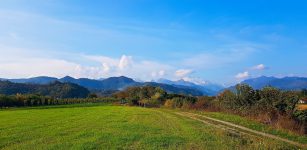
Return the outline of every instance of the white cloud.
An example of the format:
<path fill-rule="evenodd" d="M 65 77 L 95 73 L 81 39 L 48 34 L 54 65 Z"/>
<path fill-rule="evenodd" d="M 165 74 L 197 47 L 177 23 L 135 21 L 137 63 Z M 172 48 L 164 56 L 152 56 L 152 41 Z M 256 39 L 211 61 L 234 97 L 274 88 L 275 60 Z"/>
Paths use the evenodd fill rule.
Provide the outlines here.
<path fill-rule="evenodd" d="M 102 75 L 103 77 L 114 76 L 118 76 L 122 75 L 142 80 L 149 81 L 152 79 L 162 78 L 163 77 L 174 78 L 174 76 L 171 76 L 166 73 L 169 72 L 173 72 L 175 69 L 171 66 L 166 64 L 162 64 L 158 62 L 151 61 L 145 60 L 136 60 L 131 56 L 123 55 L 119 58 L 121 59 L 107 57 L 103 56 L 84 56 L 84 58 L 97 62 L 102 64 L 103 68 L 104 71 Z"/>
<path fill-rule="evenodd" d="M 162 78 L 166 75 L 165 70 L 162 70 L 158 71 L 154 71 L 151 73 L 151 77 L 154 79 Z"/>
<path fill-rule="evenodd" d="M 110 68 L 108 64 L 106 63 L 102 63 L 103 69 L 104 72 L 108 73 L 110 70 Z"/>
<path fill-rule="evenodd" d="M 122 70 L 127 69 L 131 64 L 132 66 L 133 60 L 132 62 L 132 57 L 130 56 L 123 55 L 120 60 L 118 66 L 118 68 Z"/>
<path fill-rule="evenodd" d="M 244 79 L 249 77 L 249 73 L 250 72 L 246 71 L 242 73 L 238 73 L 235 77 L 240 80 L 240 79 Z"/>
<path fill-rule="evenodd" d="M 63 60 L 57 59 L 47 59 L 35 58 L 31 58 L 29 59 L 21 59 L 13 61 L 2 63 L 4 62 L 1 62 L 0 69 L 0 76 L 3 77 L 7 77 L 11 78 L 18 77 L 24 77 L 43 76 L 41 75 L 47 76 L 51 76 L 62 77 L 66 75 L 70 75 L 75 77 L 79 77 L 79 75 L 86 76 L 86 75 L 81 73 L 81 71 L 84 72 L 88 73 L 91 69 L 91 68 L 82 67 L 77 64 Z"/>
<path fill-rule="evenodd" d="M 132 56 L 123 55 L 119 58 L 115 58 L 98 55 L 71 54 L 72 55 L 67 54 L 63 55 L 51 51 L 43 50 L 42 51 L 17 48 L 7 47 L 0 45 L 0 78 L 20 78 L 38 76 L 43 76 L 62 77 L 68 75 L 77 78 L 104 78 L 112 76 L 120 76 L 122 75 L 147 81 L 157 78 L 167 77 L 168 78 L 175 78 L 171 75 L 166 72 L 175 72 L 175 68 L 169 65 L 147 60 L 134 60 Z M 73 56 L 74 59 L 67 58 L 63 56 Z M 62 56 L 61 59 L 57 56 Z"/>
<path fill-rule="evenodd" d="M 164 70 L 160 70 L 158 74 L 160 75 L 158 76 L 164 76 L 165 75 L 165 71 Z"/>
<path fill-rule="evenodd" d="M 257 65 L 251 68 L 254 70 L 265 70 L 267 68 L 264 64 L 261 64 Z"/>
<path fill-rule="evenodd" d="M 180 69 L 176 71 L 175 74 L 176 77 L 181 77 L 179 78 L 185 77 L 192 73 L 194 71 L 187 69 Z"/>
<path fill-rule="evenodd" d="M 200 78 L 190 77 L 183 77 L 185 78 L 181 78 L 185 81 L 186 81 L 194 83 L 198 85 L 205 85 L 209 83 L 209 82 L 204 80 Z"/>

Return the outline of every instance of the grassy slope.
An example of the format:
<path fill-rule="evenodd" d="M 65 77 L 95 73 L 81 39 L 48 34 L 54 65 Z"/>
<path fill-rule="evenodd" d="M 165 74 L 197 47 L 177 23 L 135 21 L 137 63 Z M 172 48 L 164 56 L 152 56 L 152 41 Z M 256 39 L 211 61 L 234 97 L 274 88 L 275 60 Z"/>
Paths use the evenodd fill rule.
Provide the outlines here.
<path fill-rule="evenodd" d="M 307 144 L 307 136 L 299 135 L 289 131 L 279 129 L 275 129 L 268 125 L 262 124 L 258 122 L 241 117 L 236 115 L 228 114 L 217 112 L 201 112 L 200 114 L 210 117 L 237 124 L 248 128 L 263 132 L 268 133 L 282 137 L 287 139 L 305 144 Z"/>
<path fill-rule="evenodd" d="M 43 109 L 31 109 L 33 108 L 5 110 L 0 111 L 0 149 L 65 149 L 69 148 L 74 149 L 91 149 L 95 148 L 102 149 L 145 149 L 239 149 L 257 149 L 261 148 L 265 149 L 272 148 L 283 148 L 288 146 L 283 143 L 267 139 L 263 140 L 255 137 L 242 137 L 232 136 L 216 128 L 208 126 L 200 122 L 176 115 L 169 111 L 165 111 L 161 109 L 147 109 L 136 107 L 106 106 L 80 107 L 62 107 Z"/>

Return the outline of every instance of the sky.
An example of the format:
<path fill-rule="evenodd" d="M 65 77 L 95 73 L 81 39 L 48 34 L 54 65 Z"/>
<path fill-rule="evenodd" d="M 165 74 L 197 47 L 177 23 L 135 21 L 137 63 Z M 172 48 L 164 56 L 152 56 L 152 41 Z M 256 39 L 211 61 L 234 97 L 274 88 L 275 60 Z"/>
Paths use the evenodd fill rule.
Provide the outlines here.
<path fill-rule="evenodd" d="M 274 76 L 278 77 L 293 76 L 307 77 L 307 1 L 303 0 L 249 0 L 217 0 L 213 1 L 201 0 L 89 0 L 0 0 L 0 78 L 25 78 L 39 76 L 63 77 L 67 75 L 77 78 L 83 77 L 96 79 L 114 76 L 127 76 L 137 80 L 148 81 L 164 78 L 172 80 L 182 79 L 198 83 L 207 81 L 227 85 L 235 84 L 245 79 L 263 76 Z"/>

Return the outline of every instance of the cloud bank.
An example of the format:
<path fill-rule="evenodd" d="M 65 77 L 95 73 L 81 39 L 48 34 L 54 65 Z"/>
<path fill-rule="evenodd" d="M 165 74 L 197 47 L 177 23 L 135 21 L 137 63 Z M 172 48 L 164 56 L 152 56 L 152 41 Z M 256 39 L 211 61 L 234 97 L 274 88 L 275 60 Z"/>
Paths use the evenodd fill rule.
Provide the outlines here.
<path fill-rule="evenodd" d="M 147 81 L 150 80 L 160 78 L 174 78 L 175 76 L 176 69 L 170 65 L 148 60 L 136 60 L 131 56 L 123 55 L 117 58 L 99 55 L 70 54 L 60 54 L 45 50 L 41 52 L 33 50 L 13 48 L 11 47 L 0 46 L 0 51 L 2 55 L 0 55 L 0 78 L 22 78 L 27 77 L 42 76 L 63 77 L 67 75 L 77 78 L 104 78 L 112 76 L 126 76 Z M 72 57 L 75 59 L 61 58 L 56 58 L 55 55 L 59 55 Z"/>
<path fill-rule="evenodd" d="M 250 76 L 248 71 L 244 71 L 246 72 L 238 73 L 236 76 L 235 75 L 236 79 L 240 80 L 248 78 Z"/>

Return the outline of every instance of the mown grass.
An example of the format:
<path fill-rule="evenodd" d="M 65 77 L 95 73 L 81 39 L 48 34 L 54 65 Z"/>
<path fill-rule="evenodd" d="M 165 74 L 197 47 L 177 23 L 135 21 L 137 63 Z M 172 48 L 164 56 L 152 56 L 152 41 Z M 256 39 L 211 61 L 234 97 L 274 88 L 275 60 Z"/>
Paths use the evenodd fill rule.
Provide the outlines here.
<path fill-rule="evenodd" d="M 278 141 L 267 139 L 263 139 L 251 136 L 234 136 L 222 130 L 204 124 L 198 121 L 192 120 L 175 114 L 171 111 L 166 111 L 162 109 L 151 109 L 136 107 L 85 105 L 91 107 L 80 107 L 80 105 L 61 106 L 51 107 L 42 107 L 15 109 L 7 109 L 0 111 L 0 149 L 287 149 L 293 149 L 294 147 Z"/>
<path fill-rule="evenodd" d="M 297 134 L 289 131 L 278 129 L 276 129 L 268 125 L 263 124 L 250 119 L 245 118 L 237 115 L 228 114 L 219 112 L 196 112 L 203 115 L 214 118 L 233 123 L 252 129 L 263 132 L 268 133 L 294 141 L 305 144 L 307 144 L 307 136 Z"/>

